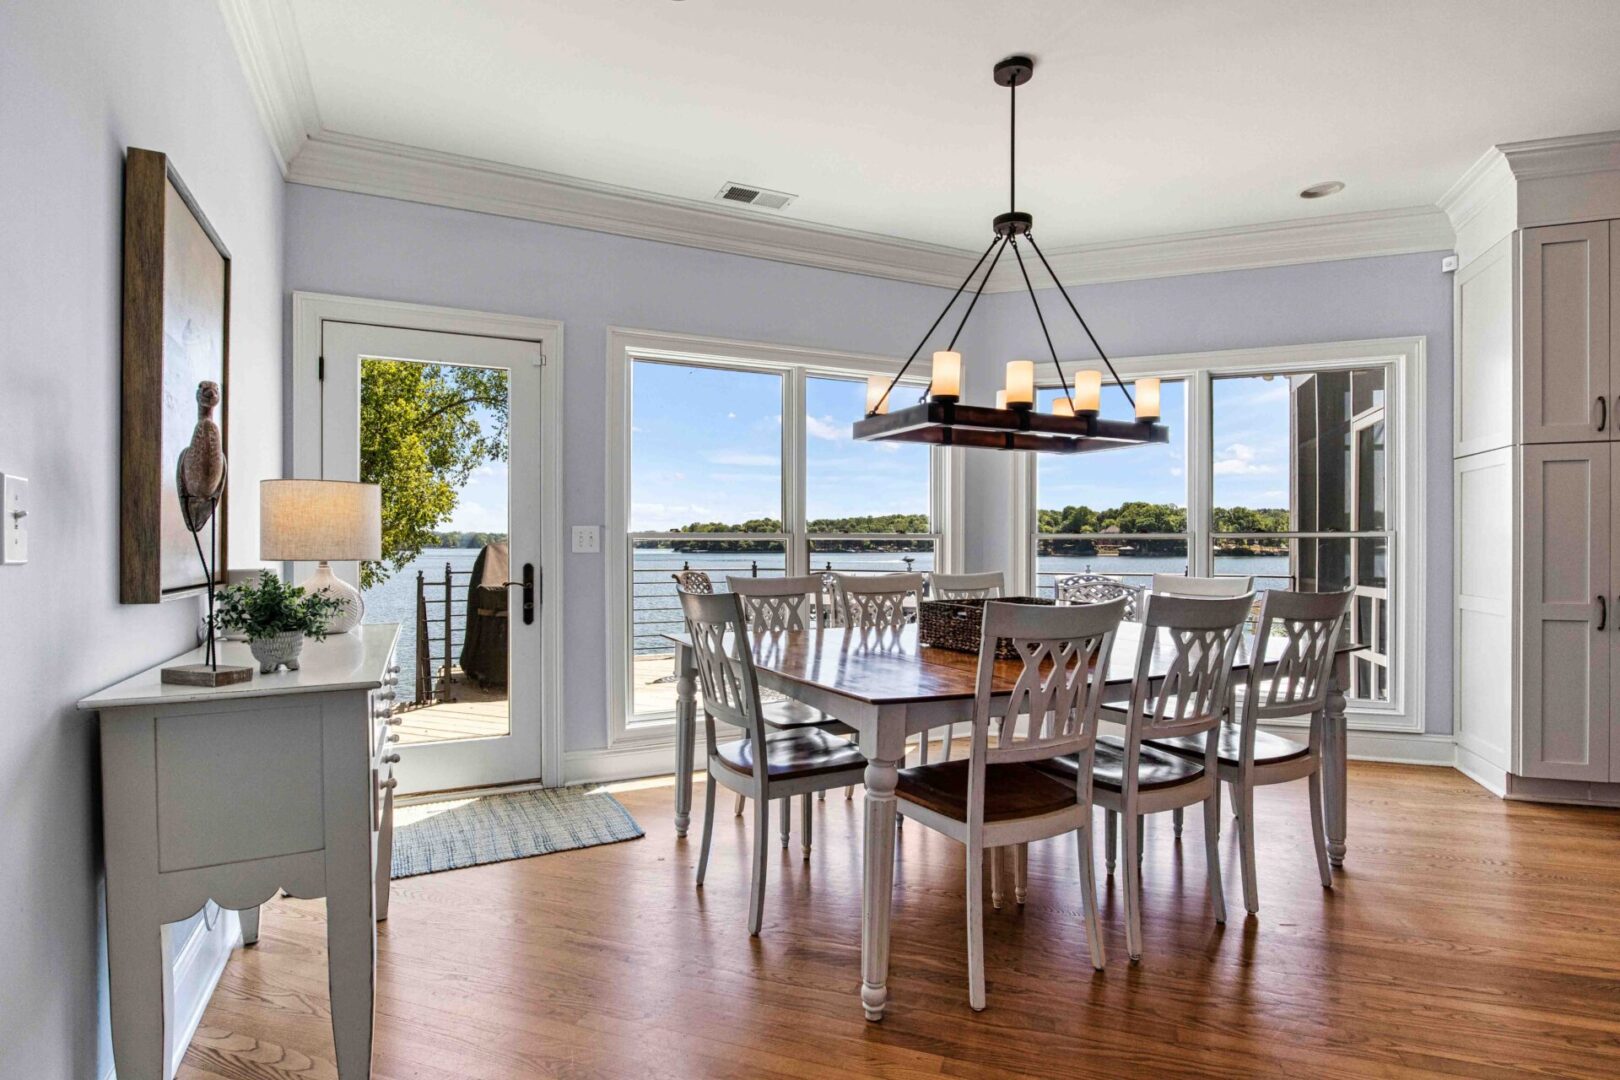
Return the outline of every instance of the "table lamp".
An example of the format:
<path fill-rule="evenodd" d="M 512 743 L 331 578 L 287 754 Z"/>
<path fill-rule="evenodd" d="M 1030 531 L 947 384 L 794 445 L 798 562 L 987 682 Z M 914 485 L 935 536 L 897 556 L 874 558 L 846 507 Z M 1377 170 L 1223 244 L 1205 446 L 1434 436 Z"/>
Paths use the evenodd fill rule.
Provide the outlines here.
<path fill-rule="evenodd" d="M 365 605 L 358 589 L 336 577 L 329 565 L 331 561 L 372 561 L 381 559 L 381 520 L 380 487 L 374 484 L 324 480 L 289 479 L 261 481 L 261 558 L 270 561 L 318 561 L 316 573 L 301 584 L 307 591 L 324 593 L 344 605 L 327 626 L 330 633 L 349 633 L 361 624 Z"/>

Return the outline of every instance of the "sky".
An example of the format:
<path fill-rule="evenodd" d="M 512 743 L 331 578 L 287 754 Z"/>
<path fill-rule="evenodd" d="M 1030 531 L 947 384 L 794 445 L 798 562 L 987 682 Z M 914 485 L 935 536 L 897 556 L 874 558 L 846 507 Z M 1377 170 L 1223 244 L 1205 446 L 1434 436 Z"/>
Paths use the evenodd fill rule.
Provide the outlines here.
<path fill-rule="evenodd" d="M 668 531 L 699 520 L 735 523 L 758 517 L 780 518 L 782 378 L 776 374 L 639 362 L 633 368 L 631 530 Z M 927 447 L 911 444 L 855 443 L 849 427 L 864 412 L 865 390 L 863 382 L 811 377 L 806 386 L 807 508 L 809 518 L 928 511 Z M 1288 498 L 1288 383 L 1285 377 L 1217 378 L 1214 393 L 1215 506 L 1284 507 Z M 1171 443 L 1073 457 L 1039 456 L 1039 504 L 1043 509 L 1083 504 L 1103 510 L 1133 499 L 1186 505 L 1186 397 L 1182 382 L 1165 382 L 1162 391 L 1163 422 L 1171 428 Z M 508 474 L 505 462 L 482 465 L 469 481 L 446 530 L 505 532 Z M 1104 387 L 1103 415 L 1128 418 L 1132 411 L 1117 387 Z M 1056 391 L 1041 392 L 1041 406 L 1048 409 Z"/>

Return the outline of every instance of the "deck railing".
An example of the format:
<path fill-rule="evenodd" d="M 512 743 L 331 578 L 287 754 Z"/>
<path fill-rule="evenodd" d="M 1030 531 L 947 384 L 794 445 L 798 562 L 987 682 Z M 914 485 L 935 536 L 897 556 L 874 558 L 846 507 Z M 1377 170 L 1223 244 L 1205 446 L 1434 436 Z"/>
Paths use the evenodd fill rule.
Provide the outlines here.
<path fill-rule="evenodd" d="M 456 650 L 464 640 L 466 624 L 466 597 L 473 568 L 458 569 L 446 561 L 442 573 L 429 577 L 426 571 L 419 570 L 416 579 L 415 703 L 416 707 L 447 702 L 450 673 L 454 670 Z"/>

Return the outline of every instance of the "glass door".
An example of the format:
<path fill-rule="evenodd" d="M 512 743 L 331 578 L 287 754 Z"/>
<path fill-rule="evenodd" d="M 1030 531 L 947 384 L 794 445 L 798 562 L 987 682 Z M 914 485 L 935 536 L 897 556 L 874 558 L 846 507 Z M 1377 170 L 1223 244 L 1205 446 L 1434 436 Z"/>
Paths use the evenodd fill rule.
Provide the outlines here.
<path fill-rule="evenodd" d="M 541 565 L 540 343 L 328 321 L 322 329 L 322 456 L 324 477 L 379 483 L 383 493 L 383 559 L 333 568 L 362 589 L 368 623 L 399 623 L 400 678 L 394 716 L 401 794 L 478 787 L 540 779 Z"/>

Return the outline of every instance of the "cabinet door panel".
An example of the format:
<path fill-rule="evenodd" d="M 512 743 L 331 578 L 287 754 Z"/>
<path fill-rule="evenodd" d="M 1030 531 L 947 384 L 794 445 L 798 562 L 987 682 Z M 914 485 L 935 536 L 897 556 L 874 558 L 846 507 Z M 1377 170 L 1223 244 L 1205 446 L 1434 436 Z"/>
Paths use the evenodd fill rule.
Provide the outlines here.
<path fill-rule="evenodd" d="M 1524 443 L 1610 440 L 1615 430 L 1610 369 L 1610 226 L 1607 221 L 1527 229 L 1522 235 L 1522 435 Z"/>
<path fill-rule="evenodd" d="M 1519 771 L 1525 776 L 1580 780 L 1608 780 L 1610 762 L 1610 669 L 1616 635 L 1611 594 L 1611 448 L 1605 444 L 1526 446 L 1524 454 L 1523 662 L 1521 756 Z"/>

